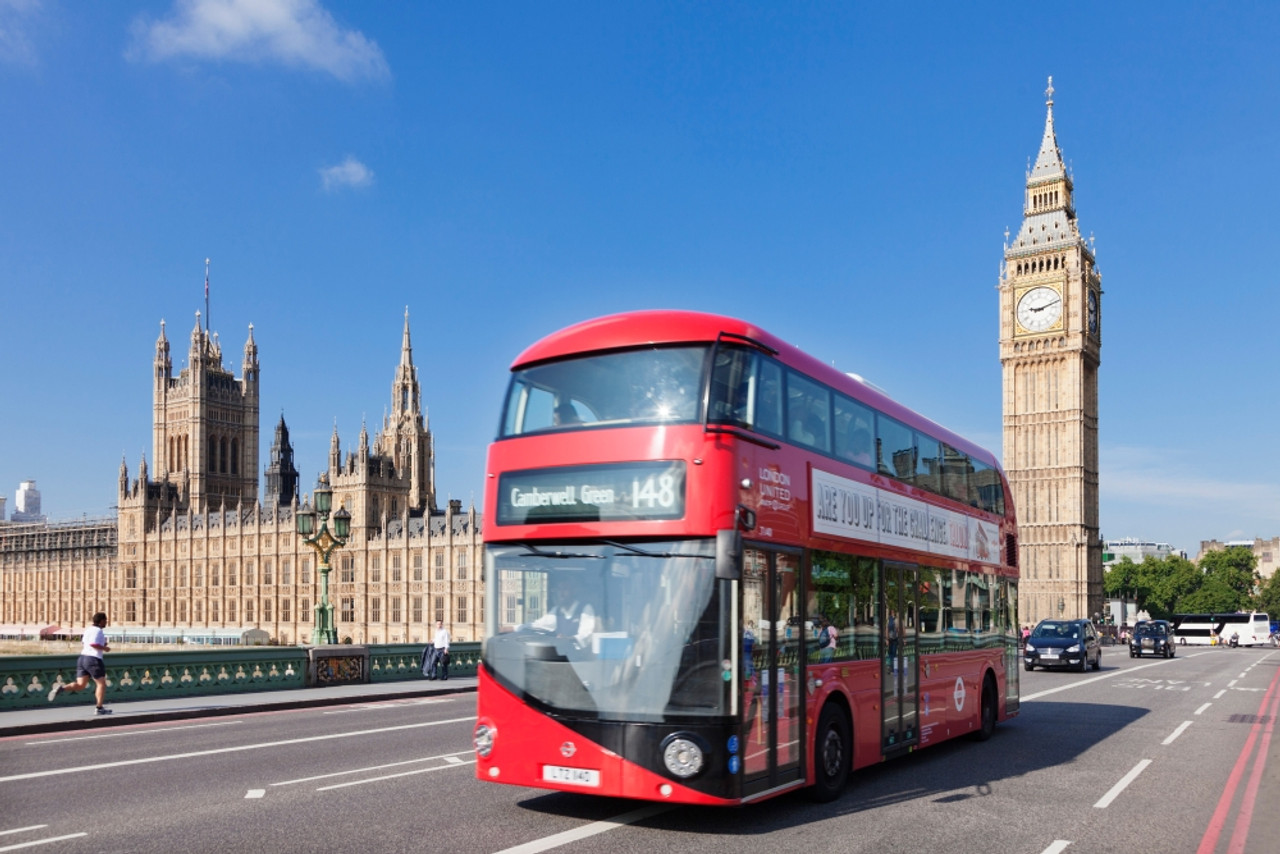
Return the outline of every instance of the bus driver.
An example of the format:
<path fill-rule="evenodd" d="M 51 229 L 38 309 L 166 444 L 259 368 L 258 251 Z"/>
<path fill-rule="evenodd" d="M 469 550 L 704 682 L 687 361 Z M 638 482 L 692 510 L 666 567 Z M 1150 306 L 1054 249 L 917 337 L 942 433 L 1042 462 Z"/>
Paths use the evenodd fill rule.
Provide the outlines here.
<path fill-rule="evenodd" d="M 553 607 L 548 613 L 531 624 L 532 628 L 551 633 L 559 637 L 574 638 L 580 646 L 586 647 L 591 636 L 596 630 L 596 616 L 591 604 L 582 602 L 572 579 L 561 577 L 552 581 L 552 595 Z"/>

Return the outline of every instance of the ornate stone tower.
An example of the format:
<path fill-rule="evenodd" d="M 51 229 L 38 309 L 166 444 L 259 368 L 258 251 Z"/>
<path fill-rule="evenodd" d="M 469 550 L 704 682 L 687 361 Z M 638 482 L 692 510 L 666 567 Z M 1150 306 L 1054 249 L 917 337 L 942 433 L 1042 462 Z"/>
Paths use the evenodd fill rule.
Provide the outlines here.
<path fill-rule="evenodd" d="M 270 452 L 270 461 L 265 471 L 265 491 L 264 504 L 268 506 L 278 506 L 289 507 L 298 496 L 299 475 L 294 464 L 293 448 L 289 439 L 289 432 L 282 413 L 276 428 Z"/>
<path fill-rule="evenodd" d="M 1021 574 L 1020 621 L 1033 624 L 1040 619 L 1094 617 L 1102 608 L 1102 557 L 1099 536 L 1098 464 L 1098 375 L 1101 341 L 1101 279 L 1090 243 L 1081 237 L 1075 212 L 1072 178 L 1064 166 L 1054 130 L 1052 77 L 1048 82 L 1045 133 L 1034 165 L 1027 174 L 1023 225 L 1010 243 L 1007 231 L 1000 280 L 1000 348 L 1003 382 L 1003 459 L 1018 512 Z"/>
<path fill-rule="evenodd" d="M 254 503 L 258 495 L 259 375 L 258 353 L 251 324 L 245 347 L 240 380 L 223 367 L 221 346 L 216 335 L 201 327 L 199 311 L 191 334 L 187 365 L 175 379 L 164 324 L 156 344 L 153 393 L 153 453 L 156 481 L 175 486 L 182 501 L 195 512 Z"/>

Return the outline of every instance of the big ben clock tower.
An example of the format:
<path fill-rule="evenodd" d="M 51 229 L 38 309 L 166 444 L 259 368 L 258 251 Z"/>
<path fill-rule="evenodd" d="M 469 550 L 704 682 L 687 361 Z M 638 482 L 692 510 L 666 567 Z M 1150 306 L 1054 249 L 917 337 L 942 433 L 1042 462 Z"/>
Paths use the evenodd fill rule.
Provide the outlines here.
<path fill-rule="evenodd" d="M 1101 611 L 1103 599 L 1098 490 L 1098 374 L 1101 340 L 1101 280 L 1091 246 L 1080 234 L 1074 204 L 1072 178 L 1064 166 L 1054 129 L 1052 77 L 1048 78 L 1045 131 L 1035 163 L 1027 174 L 1023 223 L 1011 242 L 1007 231 L 1000 281 L 1000 350 L 1003 384 L 1003 460 L 1013 493 L 1019 524 L 1020 622 L 1032 624 L 1044 618 L 1090 618 Z"/>

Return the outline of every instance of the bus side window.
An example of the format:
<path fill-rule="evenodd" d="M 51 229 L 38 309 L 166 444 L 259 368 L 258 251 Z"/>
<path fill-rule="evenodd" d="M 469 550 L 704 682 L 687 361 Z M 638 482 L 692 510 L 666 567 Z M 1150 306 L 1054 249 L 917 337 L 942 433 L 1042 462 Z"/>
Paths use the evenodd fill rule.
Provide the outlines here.
<path fill-rule="evenodd" d="M 779 365 L 771 361 L 760 359 L 756 392 L 754 429 L 776 436 L 782 436 L 782 370 Z"/>

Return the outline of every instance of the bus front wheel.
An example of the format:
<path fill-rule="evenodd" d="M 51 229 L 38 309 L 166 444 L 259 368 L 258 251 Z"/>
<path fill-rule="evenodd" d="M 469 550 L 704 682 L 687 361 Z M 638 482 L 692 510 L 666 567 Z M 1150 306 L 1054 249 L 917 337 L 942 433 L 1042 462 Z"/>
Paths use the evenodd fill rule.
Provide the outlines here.
<path fill-rule="evenodd" d="M 991 738 L 995 731 L 998 713 L 998 697 L 994 678 L 989 673 L 984 680 L 981 698 L 981 707 L 979 713 L 979 728 L 972 733 L 972 738 L 976 741 L 982 742 Z"/>
<path fill-rule="evenodd" d="M 818 802 L 830 802 L 840 795 L 847 782 L 851 763 L 852 747 L 851 730 L 847 715 L 834 703 L 827 703 L 822 710 L 815 733 L 813 762 L 815 773 L 815 782 L 810 791 L 811 798 Z"/>

